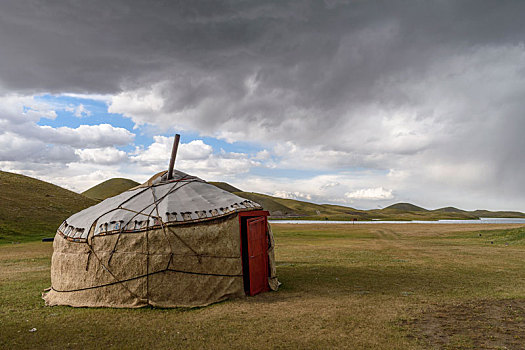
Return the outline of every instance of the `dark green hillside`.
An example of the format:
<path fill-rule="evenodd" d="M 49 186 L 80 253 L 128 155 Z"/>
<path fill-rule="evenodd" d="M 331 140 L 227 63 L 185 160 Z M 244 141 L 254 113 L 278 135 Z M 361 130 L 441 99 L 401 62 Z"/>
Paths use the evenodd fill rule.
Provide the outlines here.
<path fill-rule="evenodd" d="M 352 217 L 352 219 L 355 218 L 361 220 L 368 220 L 372 219 L 370 213 L 365 210 L 360 210 L 349 207 L 347 207 L 339 205 L 323 204 L 322 206 L 326 208 L 328 210 L 334 210 L 343 215 L 348 215 Z"/>
<path fill-rule="evenodd" d="M 525 218 L 525 214 L 521 212 L 509 211 L 497 211 L 479 210 L 475 210 L 477 211 L 468 212 L 474 215 L 479 217 L 492 218 Z"/>
<path fill-rule="evenodd" d="M 426 211 L 428 210 L 410 203 L 396 203 L 385 208 L 382 210 L 390 210 L 409 211 Z"/>
<path fill-rule="evenodd" d="M 129 179 L 121 178 L 113 178 L 103 182 L 81 193 L 87 197 L 99 201 L 101 201 L 107 198 L 115 196 L 134 187 L 139 185 L 139 183 L 135 181 Z"/>
<path fill-rule="evenodd" d="M 462 211 L 457 212 L 453 211 L 429 210 L 407 203 L 403 203 L 400 206 L 396 205 L 377 210 L 373 210 L 367 211 L 376 218 L 383 220 L 438 220 L 442 219 L 455 220 L 478 219 L 478 217 L 468 212 Z M 419 208 L 421 209 L 404 210 L 399 208 Z"/>
<path fill-rule="evenodd" d="M 96 203 L 94 200 L 52 184 L 22 175 L 0 171 L 0 243 L 16 242 L 40 239 L 44 237 L 52 237 L 63 220 L 77 212 Z"/>
<path fill-rule="evenodd" d="M 274 198 L 275 201 L 290 208 L 299 215 L 311 219 L 347 220 L 355 219 L 369 219 L 369 215 L 365 212 L 348 207 L 324 204 L 317 204 L 299 200 L 279 198 Z"/>
<path fill-rule="evenodd" d="M 294 210 L 278 202 L 277 198 L 267 195 L 257 193 L 247 192 L 234 192 L 234 194 L 239 196 L 253 201 L 260 204 L 264 209 L 269 211 L 271 216 L 278 217 L 297 216 L 301 215 L 294 212 Z"/>
<path fill-rule="evenodd" d="M 466 211 L 453 207 L 446 207 L 434 210 L 428 210 L 410 203 L 397 203 L 382 209 L 364 210 L 360 210 L 340 205 L 318 204 L 292 199 L 286 199 L 258 193 L 237 191 L 236 188 L 224 182 L 212 182 L 210 183 L 222 189 L 233 193 L 241 197 L 252 200 L 262 205 L 264 209 L 269 211 L 271 216 L 275 218 L 286 218 L 294 217 L 303 219 L 324 220 L 370 220 L 374 219 L 379 220 L 429 220 L 452 219 L 464 220 L 467 219 L 479 219 L 479 217 L 525 217 L 525 214 L 517 212 L 493 212 L 480 210 L 473 212 Z"/>
<path fill-rule="evenodd" d="M 445 208 L 441 208 L 434 210 L 435 212 L 452 213 L 465 213 L 465 211 L 454 207 L 443 207 Z"/>
<path fill-rule="evenodd" d="M 208 182 L 211 184 L 219 188 L 232 193 L 238 192 L 242 192 L 241 190 L 225 182 Z"/>
<path fill-rule="evenodd" d="M 369 220 L 372 218 L 367 211 L 358 210 L 348 207 L 325 204 L 318 204 L 291 199 L 286 199 L 257 193 L 245 192 L 234 192 L 238 196 L 252 200 L 262 205 L 264 209 L 270 211 L 270 215 L 274 218 L 285 217 L 299 217 L 302 219 L 327 220 L 350 220 L 354 219 L 365 220 Z"/>

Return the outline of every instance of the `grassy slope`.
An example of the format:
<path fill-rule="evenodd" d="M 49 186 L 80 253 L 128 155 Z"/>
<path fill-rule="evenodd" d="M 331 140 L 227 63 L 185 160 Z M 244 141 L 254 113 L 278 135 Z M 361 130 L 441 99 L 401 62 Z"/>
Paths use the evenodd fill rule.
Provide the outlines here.
<path fill-rule="evenodd" d="M 388 210 L 411 211 L 414 212 L 419 211 L 424 212 L 428 211 L 428 210 L 410 203 L 396 203 L 385 208 L 383 209 Z"/>
<path fill-rule="evenodd" d="M 481 210 L 471 211 L 470 213 L 479 217 L 501 218 L 521 218 L 525 217 L 525 214 L 520 212 L 510 211 L 493 211 Z"/>
<path fill-rule="evenodd" d="M 238 192 L 242 192 L 241 190 L 225 182 L 208 182 L 211 184 L 226 191 L 233 193 Z"/>
<path fill-rule="evenodd" d="M 239 196 L 253 201 L 262 205 L 264 209 L 270 211 L 271 215 L 276 216 L 294 216 L 298 215 L 294 210 L 278 202 L 277 198 L 267 195 L 257 193 L 247 192 L 232 192 Z"/>
<path fill-rule="evenodd" d="M 459 213 L 464 212 L 463 210 L 453 207 L 443 207 L 445 208 L 440 208 L 433 211 L 440 212 L 448 212 L 446 213 L 454 212 Z"/>
<path fill-rule="evenodd" d="M 0 171 L 0 243 L 5 243 L 13 241 L 23 241 L 39 239 L 52 236 L 62 221 L 73 214 L 96 203 L 96 202 L 79 194 L 43 181 L 17 174 Z"/>
<path fill-rule="evenodd" d="M 140 184 L 135 181 L 129 179 L 121 178 L 113 178 L 103 182 L 81 193 L 87 197 L 99 201 L 103 200 L 107 198 L 115 196 L 136 186 Z"/>
<path fill-rule="evenodd" d="M 224 182 L 209 182 L 220 188 L 233 193 L 241 197 L 249 199 L 262 205 L 264 209 L 269 211 L 274 218 L 285 217 L 299 217 L 303 219 L 330 220 L 370 220 L 374 219 L 387 220 L 428 220 L 451 219 L 476 219 L 485 217 L 525 218 L 525 214 L 518 212 L 495 212 L 480 210 L 470 212 L 451 207 L 447 207 L 434 210 L 428 210 L 409 203 L 397 203 L 383 209 L 365 210 L 360 210 L 345 206 L 325 204 L 318 204 L 297 200 L 280 198 L 257 193 L 240 191 L 236 188 Z"/>
<path fill-rule="evenodd" d="M 229 301 L 195 309 L 122 309 L 45 307 L 39 293 L 50 285 L 50 258 L 52 247 L 50 243 L 30 243 L 0 246 L 0 312 L 2 323 L 0 330 L 0 348 L 15 349 L 55 348 L 88 349 L 111 348 L 155 348 L 220 349 L 243 348 L 321 349 L 336 348 L 363 349 L 464 349 L 499 348 L 520 349 L 525 342 L 525 318 L 523 312 L 525 289 L 523 258 L 525 254 L 525 229 L 512 225 L 388 225 L 275 225 L 277 272 L 282 285 L 280 291 Z M 430 327 L 432 334 L 426 338 L 418 327 L 425 329 Z M 437 321 L 426 326 L 428 317 L 432 317 Z M 492 313 L 501 309 L 504 314 Z"/>

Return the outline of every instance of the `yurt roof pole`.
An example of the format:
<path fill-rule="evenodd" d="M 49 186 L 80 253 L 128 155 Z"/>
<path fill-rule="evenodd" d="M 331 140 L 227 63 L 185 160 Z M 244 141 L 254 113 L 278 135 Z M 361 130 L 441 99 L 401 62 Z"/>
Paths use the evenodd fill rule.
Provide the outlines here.
<path fill-rule="evenodd" d="M 171 157 L 170 160 L 168 173 L 167 180 L 169 180 L 173 178 L 173 173 L 175 160 L 178 148 L 178 146 L 180 139 L 180 135 L 176 133 L 172 149 Z"/>

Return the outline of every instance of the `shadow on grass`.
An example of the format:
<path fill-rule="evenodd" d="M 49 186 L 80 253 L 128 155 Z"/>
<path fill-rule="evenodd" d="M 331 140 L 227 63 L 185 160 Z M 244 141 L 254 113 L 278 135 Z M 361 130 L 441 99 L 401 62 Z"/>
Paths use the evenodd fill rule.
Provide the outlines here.
<path fill-rule="evenodd" d="M 298 265 L 294 266 L 282 266 L 278 271 L 279 280 L 283 283 L 281 292 L 299 293 L 303 296 L 307 295 L 324 296 L 331 295 L 336 296 L 344 294 L 398 296 L 402 297 L 413 296 L 428 297 L 432 296 L 471 297 L 475 295 L 481 296 L 495 293 L 499 290 L 509 292 L 515 291 L 518 293 L 524 290 L 524 282 L 520 282 L 516 279 L 517 275 L 516 271 L 501 273 L 495 279 L 493 272 L 482 268 L 450 266 L 443 267 L 421 266 L 391 266 L 374 268 L 358 266 L 354 267 L 332 266 L 319 266 Z"/>

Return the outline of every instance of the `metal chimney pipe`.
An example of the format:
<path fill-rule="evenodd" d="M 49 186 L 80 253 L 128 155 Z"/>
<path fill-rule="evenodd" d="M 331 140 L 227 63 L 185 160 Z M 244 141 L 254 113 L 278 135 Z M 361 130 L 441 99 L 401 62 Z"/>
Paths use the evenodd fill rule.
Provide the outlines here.
<path fill-rule="evenodd" d="M 178 146 L 180 139 L 180 135 L 176 133 L 172 149 L 172 151 L 169 166 L 167 180 L 171 180 L 173 177 L 173 173 L 176 155 L 177 154 Z"/>

